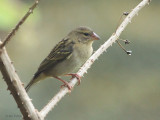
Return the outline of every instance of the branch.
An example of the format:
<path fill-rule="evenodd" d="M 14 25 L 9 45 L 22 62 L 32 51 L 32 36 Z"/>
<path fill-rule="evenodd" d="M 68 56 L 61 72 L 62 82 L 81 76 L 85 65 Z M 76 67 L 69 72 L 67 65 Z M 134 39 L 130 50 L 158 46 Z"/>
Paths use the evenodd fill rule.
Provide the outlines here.
<path fill-rule="evenodd" d="M 4 40 L 3 43 L 0 41 L 0 69 L 2 73 L 3 77 L 6 82 L 8 86 L 8 90 L 10 90 L 17 104 L 20 109 L 20 110 L 23 115 L 23 119 L 28 120 L 42 120 L 39 114 L 36 110 L 33 105 L 24 88 L 24 86 L 21 82 L 12 63 L 10 59 L 4 46 L 6 45 L 6 44 L 13 36 L 19 28 L 25 21 L 33 11 L 38 4 L 39 0 L 35 0 L 37 1 L 29 8 L 29 10 L 19 22 L 15 27 L 8 35 Z"/>
<path fill-rule="evenodd" d="M 18 31 L 19 28 L 25 21 L 29 16 L 32 12 L 33 14 L 33 11 L 36 7 L 38 4 L 40 0 L 36 0 L 34 4 L 30 7 L 28 11 L 24 16 L 18 23 L 15 27 L 15 28 L 12 29 L 12 30 L 3 41 L 3 42 L 0 46 L 0 48 L 3 48 L 11 38 L 15 35 L 16 31 Z"/>
<path fill-rule="evenodd" d="M 117 29 L 115 33 L 113 33 L 113 35 L 102 45 L 101 46 L 86 62 L 77 73 L 79 76 L 83 76 L 83 74 L 87 73 L 87 71 L 94 62 L 102 53 L 106 51 L 108 47 L 112 46 L 112 44 L 116 42 L 116 41 L 119 37 L 128 24 L 129 24 L 134 16 L 138 14 L 138 13 L 145 5 L 150 4 L 148 3 L 152 0 L 144 0 L 136 6 L 124 20 L 121 24 Z M 60 90 L 52 99 L 40 112 L 41 116 L 44 118 L 55 106 L 69 91 L 67 87 L 60 89 Z M 74 78 L 69 82 L 69 85 L 74 87 L 77 82 L 77 80 L 78 79 Z"/>
<path fill-rule="evenodd" d="M 1 52 L 0 59 L 0 69 L 2 73 L 3 77 L 6 82 L 8 86 L 8 88 L 11 92 L 11 93 L 13 96 L 17 104 L 20 109 L 21 113 L 23 114 L 23 118 L 26 120 L 39 120 L 39 116 L 37 111 L 35 109 L 30 99 L 25 91 L 24 87 L 20 80 L 12 63 L 9 57 L 5 48 L 5 46 L 0 52 Z M 0 43 L 1 45 L 1 41 Z"/>

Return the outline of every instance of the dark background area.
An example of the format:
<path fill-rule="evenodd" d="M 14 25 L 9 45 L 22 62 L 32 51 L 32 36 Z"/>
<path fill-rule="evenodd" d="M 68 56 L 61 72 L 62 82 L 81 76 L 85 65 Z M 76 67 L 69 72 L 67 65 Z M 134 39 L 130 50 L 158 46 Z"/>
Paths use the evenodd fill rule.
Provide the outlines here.
<path fill-rule="evenodd" d="M 49 120 L 101 120 L 159 120 L 160 116 L 160 47 L 160 18 L 159 14 L 160 8 L 160 0 L 153 0 L 150 5 L 141 10 L 139 14 L 132 21 L 121 35 L 121 39 L 128 39 L 132 44 L 125 46 L 127 50 L 132 50 L 133 52 L 131 56 L 126 55 L 119 47 L 117 44 L 113 44 L 92 66 L 82 80 L 81 85 L 77 87 L 69 94 L 61 100 L 52 112 L 50 112 L 46 119 Z M 6 46 L 9 55 L 13 61 L 18 74 L 25 85 L 29 82 L 40 63 L 47 55 L 57 42 L 61 40 L 71 30 L 79 26 L 87 26 L 91 28 L 101 37 L 100 41 L 95 42 L 94 49 L 95 50 L 109 38 L 116 29 L 119 19 L 123 12 L 132 10 L 141 0 L 59 0 L 41 0 L 39 5 L 31 16 L 27 20 L 13 38 Z M 3 39 L 11 30 L 23 16 L 34 1 L 35 0 L 0 0 L 0 38 Z M 59 90 L 61 83 L 57 80 L 50 78 L 32 87 L 29 93 L 35 107 L 40 111 L 43 107 Z M 12 96 L 8 90 L 6 84 L 0 74 L 0 120 L 21 120 L 21 114 Z"/>

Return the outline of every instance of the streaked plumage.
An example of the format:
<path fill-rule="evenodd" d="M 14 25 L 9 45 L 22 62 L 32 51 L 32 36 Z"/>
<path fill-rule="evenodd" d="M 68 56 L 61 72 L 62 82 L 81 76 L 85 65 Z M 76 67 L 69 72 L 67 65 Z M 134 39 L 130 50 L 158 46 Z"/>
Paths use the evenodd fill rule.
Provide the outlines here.
<path fill-rule="evenodd" d="M 79 27 L 72 31 L 61 41 L 53 48 L 48 56 L 43 60 L 34 76 L 27 86 L 26 85 L 26 90 L 27 92 L 31 85 L 47 77 L 54 77 L 65 83 L 70 90 L 70 86 L 67 85 L 67 82 L 66 82 L 59 78 L 57 77 L 60 76 L 66 75 L 70 73 L 71 73 L 81 67 L 84 62 L 90 57 L 93 51 L 92 46 L 92 44 L 94 40 L 98 40 L 99 38 L 90 28 L 84 27 Z M 72 78 L 74 75 L 73 73 Z"/>

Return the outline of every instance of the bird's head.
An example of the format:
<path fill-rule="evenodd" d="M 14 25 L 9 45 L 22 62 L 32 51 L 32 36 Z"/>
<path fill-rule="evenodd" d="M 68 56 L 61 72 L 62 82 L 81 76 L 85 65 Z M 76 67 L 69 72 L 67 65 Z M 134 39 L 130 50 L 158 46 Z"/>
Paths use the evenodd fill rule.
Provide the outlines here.
<path fill-rule="evenodd" d="M 79 27 L 73 30 L 69 33 L 69 36 L 72 37 L 75 42 L 85 43 L 89 43 L 94 41 L 95 40 L 99 40 L 100 38 L 97 34 L 93 32 L 90 28 L 86 27 Z"/>

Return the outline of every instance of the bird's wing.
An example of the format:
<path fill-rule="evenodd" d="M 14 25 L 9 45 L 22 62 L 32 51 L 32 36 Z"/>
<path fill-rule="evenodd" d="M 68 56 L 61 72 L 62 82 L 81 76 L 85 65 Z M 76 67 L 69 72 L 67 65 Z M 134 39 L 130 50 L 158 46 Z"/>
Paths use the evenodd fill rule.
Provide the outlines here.
<path fill-rule="evenodd" d="M 58 43 L 52 50 L 48 56 L 43 60 L 39 67 L 37 72 L 35 73 L 34 77 L 36 77 L 42 72 L 50 68 L 55 66 L 55 65 L 61 61 L 62 61 L 70 57 L 71 57 L 73 50 L 73 48 L 74 42 L 73 42 L 69 39 L 64 39 Z"/>

